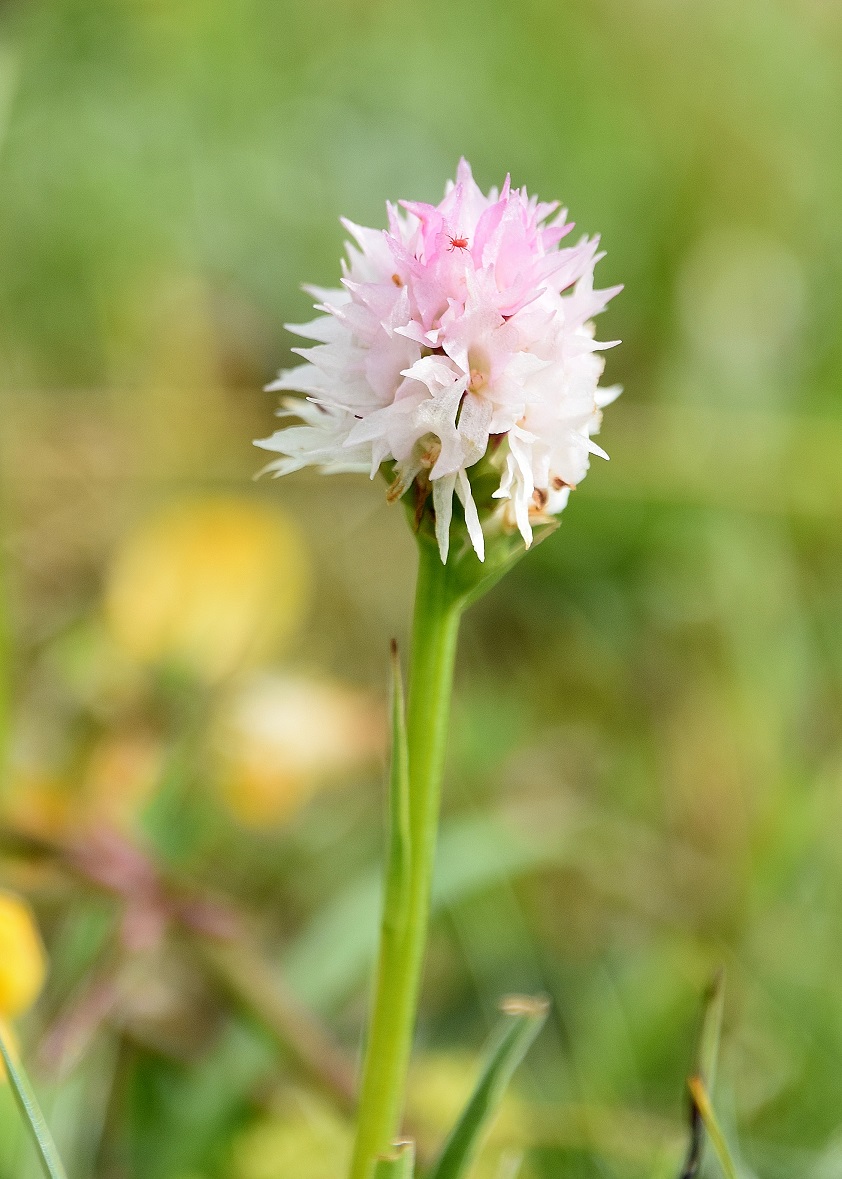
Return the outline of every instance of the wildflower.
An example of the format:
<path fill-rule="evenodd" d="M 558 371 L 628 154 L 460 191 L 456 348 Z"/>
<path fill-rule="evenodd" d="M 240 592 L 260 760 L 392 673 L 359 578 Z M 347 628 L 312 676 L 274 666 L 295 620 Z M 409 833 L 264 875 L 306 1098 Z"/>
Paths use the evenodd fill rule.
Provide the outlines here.
<path fill-rule="evenodd" d="M 337 682 L 290 675 L 262 674 L 248 681 L 224 706 L 216 724 L 214 735 L 222 796 L 233 816 L 247 826 L 259 827 L 289 820 L 321 787 L 346 778 L 368 765 L 380 753 L 385 742 L 384 720 L 379 709 L 367 695 Z"/>
<path fill-rule="evenodd" d="M 234 497 L 216 497 L 168 506 L 126 539 L 112 562 L 106 594 L 106 611 L 110 629 L 122 649 L 142 663 L 176 663 L 211 684 L 274 653 L 302 622 L 307 595 L 308 571 L 307 554 L 297 532 L 285 516 L 273 507 Z"/>
<path fill-rule="evenodd" d="M 327 472 L 383 470 L 390 480 L 388 498 L 394 502 L 412 489 L 416 519 L 431 511 L 442 562 L 447 560 L 455 494 L 475 552 L 483 560 L 487 535 L 518 530 L 528 548 L 535 526 L 552 522 L 588 469 L 590 454 L 606 456 L 590 437 L 599 429 L 600 411 L 620 390 L 598 387 L 603 365 L 591 320 L 620 288 L 593 290 L 593 270 L 600 257 L 596 238 L 561 248 L 560 244 L 573 227 L 556 203 L 544 203 L 505 182 L 500 192 L 481 193 L 464 158 L 438 207 L 410 201 L 388 206 L 389 229 L 383 232 L 342 221 L 354 239 L 343 267 L 342 290 L 309 289 L 321 314 L 310 323 L 288 326 L 315 345 L 296 349 L 305 362 L 281 375 L 268 389 L 303 392 L 307 399 L 286 398 L 278 414 L 300 419 L 257 444 L 282 455 L 266 468 L 279 476 L 312 464 Z"/>
<path fill-rule="evenodd" d="M 13 1019 L 24 1013 L 35 1001 L 43 985 L 46 969 L 43 946 L 31 911 L 24 901 L 10 892 L 0 891 L 0 1017 Z"/>

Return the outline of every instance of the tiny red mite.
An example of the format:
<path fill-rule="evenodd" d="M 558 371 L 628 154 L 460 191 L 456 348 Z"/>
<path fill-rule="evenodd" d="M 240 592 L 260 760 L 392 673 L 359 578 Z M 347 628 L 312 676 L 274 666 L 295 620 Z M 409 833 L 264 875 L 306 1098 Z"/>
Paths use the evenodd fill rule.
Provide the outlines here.
<path fill-rule="evenodd" d="M 468 239 L 464 237 L 456 237 L 448 235 L 450 244 L 448 252 L 452 252 L 456 249 L 463 251 L 468 247 Z"/>

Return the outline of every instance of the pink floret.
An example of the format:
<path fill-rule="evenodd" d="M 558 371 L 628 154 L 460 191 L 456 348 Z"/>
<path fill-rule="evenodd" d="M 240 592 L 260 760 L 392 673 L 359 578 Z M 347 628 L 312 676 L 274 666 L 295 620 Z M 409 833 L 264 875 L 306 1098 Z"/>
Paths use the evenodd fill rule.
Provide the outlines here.
<path fill-rule="evenodd" d="M 599 427 L 600 407 L 614 398 L 616 390 L 598 388 L 604 362 L 596 352 L 612 345 L 595 342 L 591 320 L 621 288 L 593 289 L 598 239 L 583 239 L 571 247 L 559 245 L 574 227 L 555 203 L 540 203 L 506 179 L 500 192 L 481 193 L 464 158 L 439 205 L 408 201 L 388 206 L 388 230 L 380 231 L 342 221 L 351 236 L 340 290 L 320 292 L 319 319 L 290 328 L 316 343 L 298 351 L 306 363 L 282 373 L 270 388 L 308 394 L 308 402 L 286 399 L 283 412 L 297 416 L 304 424 L 282 429 L 258 444 L 282 455 L 268 467 L 279 475 L 313 464 L 327 471 L 361 470 L 374 475 L 385 460 L 396 463 L 392 499 L 420 478 L 429 482 L 442 561 L 448 556 L 453 494 L 462 502 L 470 541 L 483 560 L 486 526 L 517 527 L 529 545 L 533 526 L 562 510 L 572 489 L 585 476 L 591 453 L 604 454 L 590 439 Z M 491 438 L 500 479 L 492 506 L 475 504 L 469 470 L 487 454 Z"/>

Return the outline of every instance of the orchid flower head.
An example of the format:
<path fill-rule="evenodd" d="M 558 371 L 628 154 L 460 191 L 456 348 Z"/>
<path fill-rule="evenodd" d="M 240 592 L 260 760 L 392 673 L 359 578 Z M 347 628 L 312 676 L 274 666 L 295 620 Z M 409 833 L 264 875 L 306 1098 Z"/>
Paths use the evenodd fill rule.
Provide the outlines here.
<path fill-rule="evenodd" d="M 602 256 L 596 238 L 565 244 L 572 227 L 565 210 L 505 184 L 484 195 L 463 158 L 439 205 L 408 201 L 387 205 L 388 228 L 382 231 L 342 221 L 350 236 L 339 289 L 313 291 L 317 318 L 288 328 L 313 343 L 295 350 L 303 363 L 284 372 L 267 388 L 301 396 L 284 398 L 279 414 L 297 419 L 256 444 L 279 455 L 266 469 L 280 476 L 313 464 L 324 472 L 355 471 L 388 475 L 390 501 L 412 496 L 414 520 L 430 516 L 442 561 L 447 562 L 456 496 L 469 542 L 482 562 L 489 536 L 518 531 L 528 548 L 536 527 L 553 521 L 587 471 L 591 454 L 608 457 L 592 440 L 600 425 L 601 410 L 620 390 L 598 386 L 605 362 L 598 352 L 618 342 L 597 343 L 592 320 L 621 288 L 593 289 L 594 266 Z M 490 470 L 495 487 L 477 497 L 478 472 L 486 489 Z"/>

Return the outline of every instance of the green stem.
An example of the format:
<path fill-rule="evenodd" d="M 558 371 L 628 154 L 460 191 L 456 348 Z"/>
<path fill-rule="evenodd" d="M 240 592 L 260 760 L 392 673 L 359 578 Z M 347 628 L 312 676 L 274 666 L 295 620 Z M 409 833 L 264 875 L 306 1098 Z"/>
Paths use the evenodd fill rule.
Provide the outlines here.
<path fill-rule="evenodd" d="M 413 629 L 407 717 L 407 740 L 409 767 L 409 878 L 402 920 L 383 923 L 370 1026 L 363 1070 L 356 1137 L 350 1179 L 370 1179 L 376 1157 L 386 1153 L 399 1136 L 428 926 L 430 895 L 457 638 L 463 600 L 453 585 L 449 566 L 442 565 L 436 547 L 421 536 Z"/>

